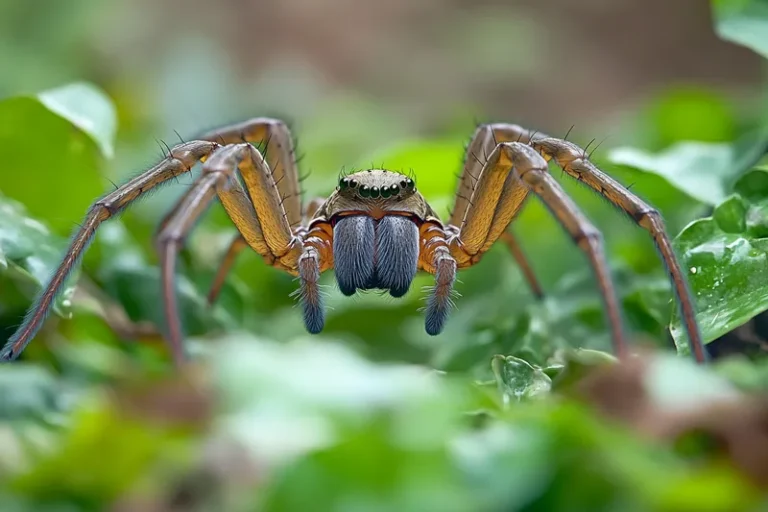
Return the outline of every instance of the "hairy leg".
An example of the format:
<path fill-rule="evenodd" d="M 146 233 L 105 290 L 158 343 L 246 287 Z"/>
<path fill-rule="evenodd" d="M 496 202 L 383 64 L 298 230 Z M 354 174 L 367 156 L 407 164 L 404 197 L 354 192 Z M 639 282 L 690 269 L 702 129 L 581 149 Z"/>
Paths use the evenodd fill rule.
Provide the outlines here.
<path fill-rule="evenodd" d="M 512 141 L 507 139 L 499 140 L 505 134 L 498 134 L 494 132 L 493 125 L 479 125 L 466 148 L 464 168 L 460 177 L 458 189 L 455 195 L 455 200 L 449 223 L 449 230 L 457 230 L 461 228 L 465 219 L 467 211 L 473 202 L 472 198 L 484 165 L 499 142 Z M 508 231 L 501 233 L 500 237 L 512 254 L 532 292 L 537 299 L 543 298 L 543 291 L 534 273 L 531 265 L 513 234 Z M 526 191 L 522 189 L 509 186 L 501 192 L 505 197 L 499 201 L 503 204 L 511 205 L 513 211 L 510 220 L 522 209 Z M 502 229 L 510 223 L 504 218 L 498 224 Z M 481 253 L 488 249 L 489 245 L 485 245 L 479 249 Z M 495 234 L 489 238 L 495 241 Z"/>
<path fill-rule="evenodd" d="M 0 352 L 0 360 L 8 361 L 16 358 L 39 330 L 50 311 L 53 301 L 60 291 L 70 273 L 77 264 L 88 247 L 101 223 L 118 214 L 143 194 L 179 175 L 189 171 L 199 161 L 205 158 L 219 146 L 215 143 L 206 141 L 192 141 L 175 146 L 170 150 L 167 158 L 150 169 L 95 202 L 90 208 L 83 223 L 73 236 L 61 263 L 32 306 L 18 329 L 11 337 Z"/>
<path fill-rule="evenodd" d="M 677 305 L 687 333 L 692 353 L 698 362 L 705 362 L 707 357 L 699 327 L 697 323 L 693 298 L 688 287 L 687 281 L 674 252 L 671 241 L 660 213 L 654 208 L 629 191 L 617 181 L 597 168 L 589 159 L 586 151 L 575 144 L 565 140 L 554 138 L 542 133 L 535 133 L 513 124 L 494 124 L 488 126 L 497 141 L 519 141 L 527 143 L 533 147 L 548 161 L 553 159 L 567 174 L 575 178 L 606 198 L 615 206 L 623 211 L 638 225 L 647 231 L 652 237 L 670 278 Z"/>
<path fill-rule="evenodd" d="M 627 349 L 622 328 L 620 309 L 605 258 L 601 235 L 566 194 L 554 178 L 549 174 L 546 161 L 530 146 L 516 142 L 500 143 L 489 156 L 476 186 L 473 203 L 467 211 L 464 226 L 457 237 L 451 240 L 451 252 L 466 260 L 466 249 L 478 252 L 494 243 L 505 229 L 499 229 L 499 224 L 508 223 L 511 218 L 510 214 L 518 204 L 506 205 L 502 202 L 505 197 L 517 197 L 513 189 L 522 188 L 534 192 L 545 204 L 566 230 L 577 245 L 582 249 L 592 265 L 605 306 L 615 351 L 620 356 L 626 355 Z"/>

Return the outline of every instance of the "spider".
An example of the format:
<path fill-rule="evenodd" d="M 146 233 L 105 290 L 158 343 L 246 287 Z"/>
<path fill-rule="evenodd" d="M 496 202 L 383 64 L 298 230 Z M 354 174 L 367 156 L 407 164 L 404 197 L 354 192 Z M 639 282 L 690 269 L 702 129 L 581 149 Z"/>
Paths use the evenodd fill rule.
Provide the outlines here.
<path fill-rule="evenodd" d="M 553 159 L 565 172 L 600 193 L 650 233 L 667 268 L 695 359 L 702 363 L 706 358 L 695 316 L 693 302 L 659 213 L 591 163 L 584 149 L 568 141 L 505 123 L 479 125 L 468 146 L 451 216 L 444 224 L 407 175 L 375 168 L 342 176 L 334 192 L 325 200 L 312 200 L 303 206 L 291 134 L 282 120 L 259 118 L 211 131 L 192 141 L 175 145 L 161 162 L 93 203 L 58 267 L 19 327 L 0 352 L 0 360 L 14 360 L 39 330 L 65 280 L 84 253 L 101 223 L 116 215 L 148 191 L 190 170 L 202 161 L 201 175 L 162 221 L 157 238 L 168 340 L 175 363 L 185 361 L 181 324 L 173 289 L 177 255 L 192 227 L 217 195 L 238 231 L 215 276 L 208 298 L 213 303 L 238 253 L 250 246 L 267 264 L 297 276 L 304 322 L 308 332 L 319 333 L 324 327 L 324 311 L 319 279 L 322 272 L 333 269 L 340 292 L 349 297 L 359 290 L 384 289 L 395 298 L 406 294 L 418 269 L 436 276 L 425 310 L 425 330 L 433 336 L 442 331 L 448 315 L 457 270 L 475 265 L 499 238 L 509 247 L 535 295 L 542 297 L 542 291 L 515 237 L 507 230 L 531 192 L 539 197 L 586 255 L 594 271 L 605 308 L 614 351 L 620 358 L 628 354 L 617 297 L 606 263 L 601 234 L 582 213 L 548 171 L 548 162 Z"/>

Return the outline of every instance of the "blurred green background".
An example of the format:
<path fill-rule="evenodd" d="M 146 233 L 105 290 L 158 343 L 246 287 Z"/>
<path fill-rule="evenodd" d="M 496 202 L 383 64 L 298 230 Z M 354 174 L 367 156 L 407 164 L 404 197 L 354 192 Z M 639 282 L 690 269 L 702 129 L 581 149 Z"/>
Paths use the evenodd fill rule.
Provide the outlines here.
<path fill-rule="evenodd" d="M 376 166 L 415 172 L 419 189 L 441 215 L 447 216 L 466 143 L 478 122 L 509 121 L 590 147 L 594 161 L 662 212 L 696 297 L 702 330 L 715 355 L 737 351 L 759 361 L 764 353 L 768 328 L 758 315 L 768 308 L 768 171 L 761 159 L 768 145 L 764 56 L 768 50 L 768 8 L 762 1 L 568 1 L 460 2 L 453 0 L 355 2 L 347 0 L 199 1 L 6 0 L 0 4 L 0 99 L 0 147 L 4 147 L 0 184 L 0 342 L 10 336 L 61 256 L 68 237 L 95 198 L 164 157 L 167 146 L 219 125 L 267 114 L 287 120 L 297 141 L 306 199 L 331 193 L 342 168 Z M 456 288 L 461 295 L 442 336 L 427 337 L 420 308 L 431 276 L 419 276 L 406 298 L 398 300 L 374 293 L 344 299 L 326 274 L 328 314 L 325 332 L 309 341 L 293 298 L 295 279 L 265 266 L 254 253 L 242 253 L 217 305 L 210 310 L 203 300 L 219 261 L 235 231 L 219 205 L 214 205 L 190 238 L 181 257 L 178 288 L 184 325 L 192 353 L 231 352 L 230 345 L 343 346 L 362 361 L 420 364 L 469 379 L 493 380 L 492 356 L 516 356 L 539 368 L 547 368 L 559 348 L 610 349 L 597 289 L 585 258 L 537 200 L 530 203 L 512 226 L 546 291 L 546 300 L 537 303 L 504 246 L 494 247 L 480 264 L 461 273 Z M 160 331 L 164 330 L 158 267 L 151 240 L 159 221 L 194 180 L 194 173 L 136 203 L 121 217 L 104 225 L 53 315 L 23 357 L 30 371 L 43 373 L 77 396 L 96 382 L 110 382 L 133 372 L 170 372 Z M 556 177 L 603 233 L 633 342 L 688 353 L 666 277 L 649 235 L 596 195 L 553 168 Z M 33 394 L 13 399 L 14 407 L 63 410 L 55 386 L 16 369 Z M 289 369 L 295 353 L 277 355 L 276 367 Z M 89 488 L 76 491 L 99 504 L 105 496 Z M 253 348 L 251 356 L 258 358 L 275 348 Z M 56 407 L 44 404 L 48 391 L 56 396 Z M 450 477 L 424 469 L 437 482 Z M 273 382 L 253 393 L 271 393 Z M 453 409 L 440 402 L 437 415 Z M 415 499 L 403 509 L 420 510 Z M 20 386 L 8 380 L 8 394 Z"/>

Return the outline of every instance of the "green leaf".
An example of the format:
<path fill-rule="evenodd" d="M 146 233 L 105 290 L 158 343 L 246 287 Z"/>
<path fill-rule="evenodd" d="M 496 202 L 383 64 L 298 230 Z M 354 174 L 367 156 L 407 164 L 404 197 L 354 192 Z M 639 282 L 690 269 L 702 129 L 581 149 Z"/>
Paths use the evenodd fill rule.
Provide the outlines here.
<path fill-rule="evenodd" d="M 6 308 L 26 308 L 27 304 L 47 281 L 52 271 L 58 266 L 65 247 L 65 241 L 50 232 L 48 228 L 37 220 L 30 217 L 20 203 L 0 195 L 0 269 L 0 280 L 8 282 L 2 306 Z M 54 310 L 59 314 L 64 314 L 70 306 L 72 287 L 66 287 L 54 303 Z M 14 304 L 12 300 L 11 288 L 17 291 L 24 300 Z"/>
<path fill-rule="evenodd" d="M 116 131 L 116 112 L 111 100 L 100 90 L 90 84 L 84 83 L 77 83 L 42 92 L 38 96 L 39 101 L 52 112 L 67 120 L 87 134 L 96 142 L 104 155 L 110 159 L 114 153 L 114 146 L 113 142 Z"/>
<path fill-rule="evenodd" d="M 500 391 L 506 404 L 511 399 L 517 401 L 527 398 L 531 398 L 547 394 L 551 388 L 551 378 L 540 368 L 534 366 L 522 359 L 512 356 L 506 356 L 496 355 L 492 360 L 492 368 Z"/>
<path fill-rule="evenodd" d="M 712 0 L 713 13 L 715 20 L 715 30 L 720 38 L 749 48 L 768 59 L 768 4 L 763 0 Z"/>
<path fill-rule="evenodd" d="M 19 364 L 6 367 L 0 373 L 0 421 L 16 421 L 28 419 L 41 419 L 51 412 L 61 410 L 63 403 L 61 399 L 62 385 L 51 373 L 40 367 Z"/>
<path fill-rule="evenodd" d="M 734 143 L 710 143 L 687 141 L 677 143 L 663 151 L 655 154 L 633 148 L 616 148 L 609 152 L 609 160 L 615 164 L 624 165 L 662 176 L 673 185 L 693 198 L 708 205 L 715 205 L 723 201 L 731 188 L 734 179 L 755 164 L 764 151 L 768 132 L 760 130 Z"/>
<path fill-rule="evenodd" d="M 657 354 L 648 359 L 649 363 L 644 378 L 644 387 L 651 401 L 660 408 L 679 411 L 685 408 L 693 408 L 717 401 L 737 398 L 739 394 L 734 386 L 726 379 L 716 374 L 703 366 L 696 364 L 689 358 L 681 358 L 666 354 Z"/>
<path fill-rule="evenodd" d="M 768 218 L 768 169 L 756 169 L 741 177 L 734 186 L 737 195 L 731 196 L 716 207 L 712 216 L 695 221 L 685 228 L 674 241 L 697 304 L 697 317 L 705 342 L 711 341 L 746 322 L 768 308 Z M 671 326 L 671 331 L 679 352 L 688 353 L 688 338 L 682 327 L 679 316 L 675 314 Z"/>
<path fill-rule="evenodd" d="M 24 203 L 32 215 L 48 224 L 58 234 L 69 234 L 93 201 L 104 192 L 100 171 L 104 158 L 112 155 L 116 122 L 114 109 L 108 99 L 94 87 L 82 83 L 40 93 L 36 96 L 17 96 L 0 101 L 0 147 L 4 147 L 3 158 L 3 171 L 0 175 L 0 192 Z"/>

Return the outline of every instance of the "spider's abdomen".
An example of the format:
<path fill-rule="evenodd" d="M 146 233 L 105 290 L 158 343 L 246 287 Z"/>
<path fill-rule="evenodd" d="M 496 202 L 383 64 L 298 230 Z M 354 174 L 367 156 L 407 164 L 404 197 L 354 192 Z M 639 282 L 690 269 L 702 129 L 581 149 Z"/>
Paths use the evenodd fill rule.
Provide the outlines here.
<path fill-rule="evenodd" d="M 335 224 L 333 245 L 334 257 L 334 269 L 338 286 L 344 295 L 353 295 L 357 290 L 380 289 L 388 290 L 393 297 L 401 297 L 407 292 L 417 271 L 419 247 L 418 228 L 414 222 L 406 217 L 395 215 L 385 216 L 378 220 L 365 215 L 340 217 Z"/>

